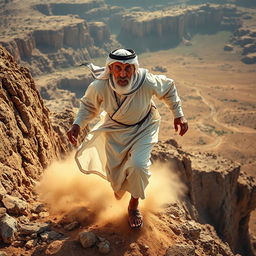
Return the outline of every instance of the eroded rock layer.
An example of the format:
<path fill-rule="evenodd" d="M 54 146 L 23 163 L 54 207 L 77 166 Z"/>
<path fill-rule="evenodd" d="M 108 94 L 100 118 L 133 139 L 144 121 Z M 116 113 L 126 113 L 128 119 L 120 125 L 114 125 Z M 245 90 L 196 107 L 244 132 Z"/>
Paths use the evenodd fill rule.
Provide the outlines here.
<path fill-rule="evenodd" d="M 229 244 L 233 252 L 245 255 L 253 255 L 251 247 L 250 237 L 248 231 L 248 225 L 251 211 L 255 209 L 256 205 L 256 184 L 254 178 L 248 176 L 240 171 L 240 166 L 236 163 L 213 154 L 207 153 L 189 154 L 176 147 L 172 146 L 172 141 L 163 143 L 158 143 L 153 152 L 153 158 L 167 162 L 171 162 L 174 169 L 179 171 L 181 177 L 188 187 L 188 195 L 192 204 L 196 211 L 191 213 L 192 218 L 202 223 L 208 223 L 214 226 L 218 234 L 223 240 Z"/>
<path fill-rule="evenodd" d="M 32 31 L 27 31 L 22 35 L 18 37 L 14 35 L 14 37 L 9 37 L 1 40 L 1 43 L 14 57 L 16 61 L 26 63 L 31 69 L 33 75 L 47 72 L 51 72 L 57 68 L 63 68 L 72 65 L 80 64 L 93 56 L 97 55 L 97 51 L 93 44 L 93 40 L 90 35 L 88 25 L 84 20 L 70 17 L 48 17 L 46 20 L 43 16 L 41 19 L 41 27 L 37 25 L 37 28 L 31 28 Z M 57 25 L 53 27 L 44 26 L 44 24 L 49 22 Z M 39 22 L 36 19 L 35 24 Z"/>
<path fill-rule="evenodd" d="M 1 142 L 0 147 L 0 179 L 1 183 L 7 192 L 27 199 L 32 196 L 31 191 L 35 181 L 46 166 L 54 159 L 59 157 L 70 149 L 64 134 L 58 134 L 54 129 L 50 121 L 50 115 L 49 111 L 45 106 L 42 99 L 28 70 L 16 64 L 11 56 L 2 46 L 0 50 L 0 138 Z"/>
<path fill-rule="evenodd" d="M 183 38 L 188 38 L 195 33 L 201 32 L 202 33 L 206 32 L 208 33 L 216 31 L 220 29 L 236 29 L 239 25 L 239 20 L 235 19 L 239 14 L 234 6 L 208 5 L 201 5 L 197 6 L 192 6 L 167 9 L 162 11 L 148 12 L 137 12 L 125 15 L 122 20 L 122 27 L 119 39 L 126 45 L 132 45 L 133 47 L 141 45 L 141 50 L 163 47 L 170 47 L 177 44 L 182 41 Z"/>

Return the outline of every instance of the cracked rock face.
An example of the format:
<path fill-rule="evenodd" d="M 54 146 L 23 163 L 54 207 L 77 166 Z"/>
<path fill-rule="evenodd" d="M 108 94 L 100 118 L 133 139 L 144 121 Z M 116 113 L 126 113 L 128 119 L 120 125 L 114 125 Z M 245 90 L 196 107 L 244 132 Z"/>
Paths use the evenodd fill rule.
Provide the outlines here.
<path fill-rule="evenodd" d="M 162 42 L 168 41 L 170 45 L 171 43 L 174 45 L 182 41 L 186 44 L 190 42 L 183 39 L 191 36 L 187 34 L 186 28 L 190 28 L 191 30 L 198 31 L 202 30 L 206 28 L 210 29 L 213 24 L 216 28 L 223 29 L 233 29 L 239 27 L 239 21 L 233 18 L 239 14 L 235 8 L 230 6 L 202 5 L 196 5 L 178 9 L 173 8 L 167 9 L 163 12 L 162 11 L 146 12 L 136 12 L 123 15 L 122 20 L 122 27 L 120 35 L 120 41 L 124 43 L 127 41 L 134 47 L 138 48 L 142 42 L 144 48 L 146 46 L 150 48 L 154 37 L 162 38 Z M 161 43 L 158 39 L 156 47 Z"/>
<path fill-rule="evenodd" d="M 30 74 L 26 68 L 21 67 L 15 63 L 9 53 L 4 48 L 0 47 L 0 138 L 1 142 L 0 147 L 0 170 L 1 168 L 0 179 L 2 185 L 0 191 L 1 197 L 6 193 L 26 199 L 33 197 L 30 189 L 39 175 L 52 159 L 60 157 L 60 153 L 64 153 L 69 150 L 69 146 L 53 128 L 50 121 L 48 109 L 44 105 L 43 101 L 39 94 L 34 82 Z"/>
<path fill-rule="evenodd" d="M 235 252 L 243 253 L 241 255 L 252 255 L 248 226 L 251 211 L 256 208 L 256 186 L 254 178 L 248 176 L 244 173 L 240 171 L 240 165 L 231 161 L 210 153 L 201 153 L 189 154 L 180 150 L 177 152 L 176 148 L 169 144 L 159 142 L 155 147 L 152 153 L 153 159 L 159 159 L 163 161 L 170 161 L 174 167 L 178 170 L 183 181 L 188 187 L 188 196 L 197 213 L 190 213 L 192 218 L 198 222 L 211 224 L 223 241 L 228 243 L 231 249 Z M 181 233 L 186 237 L 193 240 L 197 239 L 201 233 L 197 227 L 193 227 L 193 222 L 188 222 L 184 225 L 178 226 L 173 225 L 172 228 L 176 233 Z M 210 244 L 208 240 L 205 244 L 206 248 Z M 164 154 L 160 153 L 164 151 Z"/>

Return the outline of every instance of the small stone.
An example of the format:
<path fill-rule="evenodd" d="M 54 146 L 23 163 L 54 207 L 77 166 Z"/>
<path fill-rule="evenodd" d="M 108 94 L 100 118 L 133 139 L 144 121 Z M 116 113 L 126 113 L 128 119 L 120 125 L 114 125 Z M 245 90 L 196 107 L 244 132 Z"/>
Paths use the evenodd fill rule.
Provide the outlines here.
<path fill-rule="evenodd" d="M 29 236 L 34 239 L 35 238 L 37 238 L 37 233 L 34 233 Z"/>
<path fill-rule="evenodd" d="M 6 208 L 2 207 L 0 209 L 0 219 L 5 216 L 6 212 Z"/>
<path fill-rule="evenodd" d="M 110 242 L 108 240 L 104 240 L 104 241 L 98 243 L 97 246 L 99 250 L 100 253 L 105 254 L 109 253 L 110 251 Z"/>
<path fill-rule="evenodd" d="M 46 242 L 48 240 L 49 236 L 47 232 L 43 232 L 45 233 L 40 234 L 40 237 L 43 242 Z"/>
<path fill-rule="evenodd" d="M 150 249 L 149 248 L 149 246 L 147 245 L 142 245 L 142 247 L 146 250 Z"/>
<path fill-rule="evenodd" d="M 25 248 L 28 249 L 30 249 L 36 246 L 38 239 L 36 239 L 32 240 L 27 241 L 26 245 L 25 243 Z"/>
<path fill-rule="evenodd" d="M 183 38 L 182 43 L 186 46 L 191 46 L 192 44 L 192 42 L 188 40 L 184 39 Z"/>
<path fill-rule="evenodd" d="M 201 232 L 201 228 L 197 226 L 196 222 L 194 221 L 189 221 L 181 225 L 181 229 L 183 234 L 185 238 L 189 238 L 191 240 L 197 240 L 199 237 Z"/>
<path fill-rule="evenodd" d="M 251 53 L 247 55 L 241 59 L 243 63 L 244 62 L 246 64 L 252 64 L 256 63 L 256 53 Z"/>
<path fill-rule="evenodd" d="M 135 243 L 132 243 L 129 245 L 130 249 L 134 249 L 138 248 L 138 247 L 137 243 L 133 242 Z"/>
<path fill-rule="evenodd" d="M 30 222 L 29 218 L 23 215 L 22 217 L 21 215 L 18 219 L 20 223 L 24 224 Z"/>
<path fill-rule="evenodd" d="M 233 50 L 233 46 L 229 44 L 227 44 L 224 46 L 224 50 L 227 51 L 232 51 Z"/>
<path fill-rule="evenodd" d="M 6 252 L 2 251 L 0 251 L 0 256 L 8 256 L 8 254 Z"/>
<path fill-rule="evenodd" d="M 37 218 L 38 220 L 38 214 L 34 213 L 32 213 L 30 219 L 32 221 L 36 220 Z"/>
<path fill-rule="evenodd" d="M 180 235 L 181 233 L 181 229 L 179 228 L 180 227 L 175 224 L 170 224 L 170 227 L 172 230 L 176 235 Z"/>
<path fill-rule="evenodd" d="M 46 255 L 52 255 L 57 253 L 61 248 L 64 242 L 64 239 L 63 241 L 57 240 L 55 241 L 54 241 L 50 244 L 48 246 L 45 252 L 46 252 Z"/>
<path fill-rule="evenodd" d="M 1 182 L 0 183 L 0 202 L 7 193 Z"/>
<path fill-rule="evenodd" d="M 95 234 L 92 232 L 81 232 L 79 235 L 79 240 L 81 244 L 84 248 L 88 248 L 92 246 L 97 242 L 97 238 Z"/>
<path fill-rule="evenodd" d="M 174 214 L 170 214 L 170 217 L 175 220 L 179 220 L 180 219 L 179 216 L 175 216 Z"/>
<path fill-rule="evenodd" d="M 40 205 L 36 205 L 34 209 L 32 209 L 32 212 L 39 214 L 39 213 L 44 212 L 46 211 L 45 206 L 44 204 L 38 204 Z"/>
<path fill-rule="evenodd" d="M 68 231 L 69 231 L 73 230 L 79 226 L 79 223 L 76 221 L 73 222 L 64 226 L 64 229 Z"/>
<path fill-rule="evenodd" d="M 41 234 L 40 235 L 40 236 L 42 240 L 43 241 L 45 242 L 49 240 L 56 240 L 62 237 L 63 235 L 54 231 L 47 231 Z"/>
<path fill-rule="evenodd" d="M 38 233 L 39 234 L 44 232 L 50 229 L 50 225 L 45 223 L 28 223 L 26 224 L 21 224 L 20 227 L 19 231 L 21 235 L 30 235 L 34 233 Z"/>
<path fill-rule="evenodd" d="M 12 246 L 17 247 L 23 247 L 24 245 L 24 241 L 19 241 L 17 240 L 13 242 L 12 245 Z"/>
<path fill-rule="evenodd" d="M 47 212 L 40 212 L 39 215 L 40 218 L 44 218 L 49 217 L 49 213 Z"/>
<path fill-rule="evenodd" d="M 186 256 L 195 256 L 195 247 L 193 245 L 183 244 L 172 244 L 167 250 L 165 256 L 181 256 L 179 255 Z"/>

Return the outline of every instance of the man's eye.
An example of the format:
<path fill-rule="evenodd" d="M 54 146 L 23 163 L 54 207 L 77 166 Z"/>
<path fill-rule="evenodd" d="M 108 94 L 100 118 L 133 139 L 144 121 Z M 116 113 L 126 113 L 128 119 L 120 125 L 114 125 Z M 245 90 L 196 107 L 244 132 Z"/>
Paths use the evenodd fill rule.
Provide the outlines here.
<path fill-rule="evenodd" d="M 131 67 L 129 66 L 128 65 L 125 69 L 126 72 L 130 72 L 131 71 Z"/>
<path fill-rule="evenodd" d="M 122 70 L 121 69 L 121 67 L 119 66 L 115 66 L 115 70 L 118 71 Z"/>

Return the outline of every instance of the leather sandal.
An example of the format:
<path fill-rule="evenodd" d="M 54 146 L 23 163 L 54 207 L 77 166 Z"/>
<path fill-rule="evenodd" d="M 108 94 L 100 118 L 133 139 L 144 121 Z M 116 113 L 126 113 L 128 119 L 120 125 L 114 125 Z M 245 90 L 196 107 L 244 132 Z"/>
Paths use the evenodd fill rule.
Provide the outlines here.
<path fill-rule="evenodd" d="M 138 209 L 128 209 L 128 220 L 129 226 L 133 229 L 138 229 L 142 227 L 143 225 L 143 217 Z M 132 226 L 131 221 L 132 220 L 134 221 L 136 219 L 140 219 L 141 221 L 141 222 L 138 226 L 134 225 L 136 226 Z"/>

